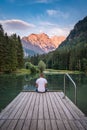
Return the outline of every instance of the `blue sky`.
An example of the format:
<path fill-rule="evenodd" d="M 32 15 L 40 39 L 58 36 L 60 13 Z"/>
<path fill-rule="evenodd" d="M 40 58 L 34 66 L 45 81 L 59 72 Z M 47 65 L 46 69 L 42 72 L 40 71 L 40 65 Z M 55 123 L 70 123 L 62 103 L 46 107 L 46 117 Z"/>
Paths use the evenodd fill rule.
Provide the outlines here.
<path fill-rule="evenodd" d="M 70 31 L 78 21 L 82 19 L 86 16 L 87 16 L 87 0 L 0 0 L 0 22 L 3 26 L 4 30 L 9 34 L 16 33 L 22 37 L 23 36 L 27 36 L 31 34 L 32 33 L 43 33 L 43 32 L 49 35 L 50 36 L 56 35 L 60 36 L 61 35 L 66 36 L 68 35 Z"/>

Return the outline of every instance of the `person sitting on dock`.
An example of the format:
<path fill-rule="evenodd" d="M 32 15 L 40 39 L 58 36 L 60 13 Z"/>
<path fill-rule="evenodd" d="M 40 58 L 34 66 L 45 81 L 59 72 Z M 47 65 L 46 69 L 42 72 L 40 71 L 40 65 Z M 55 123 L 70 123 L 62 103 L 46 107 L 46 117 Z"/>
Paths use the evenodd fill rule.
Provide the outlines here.
<path fill-rule="evenodd" d="M 36 92 L 46 92 L 47 90 L 46 86 L 47 84 L 47 80 L 45 79 L 43 74 L 41 72 L 40 76 L 36 81 Z"/>

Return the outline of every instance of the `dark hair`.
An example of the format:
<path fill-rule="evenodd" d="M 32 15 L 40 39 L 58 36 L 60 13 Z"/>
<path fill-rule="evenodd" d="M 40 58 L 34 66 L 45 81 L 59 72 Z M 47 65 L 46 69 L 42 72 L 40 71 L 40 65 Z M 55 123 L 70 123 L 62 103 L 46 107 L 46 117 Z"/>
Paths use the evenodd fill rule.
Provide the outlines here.
<path fill-rule="evenodd" d="M 43 77 L 45 75 L 42 73 L 40 73 L 40 77 Z"/>

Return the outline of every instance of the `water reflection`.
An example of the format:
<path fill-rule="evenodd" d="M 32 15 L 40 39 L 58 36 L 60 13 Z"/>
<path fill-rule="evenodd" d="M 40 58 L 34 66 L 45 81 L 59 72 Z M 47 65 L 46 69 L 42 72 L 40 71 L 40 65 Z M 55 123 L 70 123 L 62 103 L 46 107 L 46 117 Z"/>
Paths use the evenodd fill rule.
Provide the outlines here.
<path fill-rule="evenodd" d="M 36 90 L 35 86 L 35 82 L 38 76 L 38 74 L 34 75 L 26 75 L 24 76 L 25 84 L 23 87 L 23 90 L 29 91 L 33 91 L 31 90 L 35 91 Z"/>
<path fill-rule="evenodd" d="M 47 83 L 48 90 L 63 90 L 63 75 L 57 75 L 59 74 L 55 75 L 45 75 L 46 80 L 47 78 L 48 84 Z M 23 90 L 35 90 L 35 83 L 36 79 L 40 76 L 38 75 L 25 75 L 24 80 L 25 78 L 26 83 L 23 88 Z"/>
<path fill-rule="evenodd" d="M 0 75 L 0 112 L 10 101 L 11 103 L 11 100 L 15 99 L 13 98 L 17 96 L 20 91 L 21 91 L 23 86 L 24 86 L 24 76 L 19 76 L 13 75 L 9 74 L 11 75 Z"/>
<path fill-rule="evenodd" d="M 40 76 L 38 74 L 36 75 L 24 75 L 20 76 L 12 75 L 0 75 L 0 111 L 10 102 L 23 90 L 35 90 L 35 83 L 36 79 Z M 87 75 L 76 75 L 72 74 L 74 75 L 70 75 L 76 83 L 77 87 L 77 104 L 80 109 L 87 115 Z M 52 75 L 47 75 L 46 73 L 45 78 L 47 79 L 48 83 L 48 85 L 47 86 L 49 90 L 63 90 L 63 85 L 64 75 L 62 74 L 56 75 L 58 74 Z M 66 93 L 69 98 L 73 101 L 74 101 L 74 87 L 73 87 L 71 82 L 68 80 L 66 80 Z"/>
<path fill-rule="evenodd" d="M 74 74 L 70 76 L 74 79 L 74 80 L 77 86 L 77 105 L 87 116 L 87 75 L 83 74 L 75 75 Z M 74 89 L 70 83 L 69 83 L 67 91 L 67 95 L 73 102 L 74 98 Z"/>

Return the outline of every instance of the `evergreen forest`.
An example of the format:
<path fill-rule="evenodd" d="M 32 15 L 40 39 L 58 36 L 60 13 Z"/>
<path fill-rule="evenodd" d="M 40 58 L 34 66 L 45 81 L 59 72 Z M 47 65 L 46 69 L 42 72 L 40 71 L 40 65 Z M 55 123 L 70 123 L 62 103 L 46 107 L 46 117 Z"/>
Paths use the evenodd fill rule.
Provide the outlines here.
<path fill-rule="evenodd" d="M 0 72 L 4 72 L 7 73 L 15 71 L 17 68 L 22 68 L 24 63 L 22 62 L 24 62 L 23 59 L 24 57 L 23 50 L 20 37 L 15 34 L 14 34 L 10 36 L 7 35 L 7 33 L 5 33 L 3 28 L 1 24 L 0 25 Z"/>

